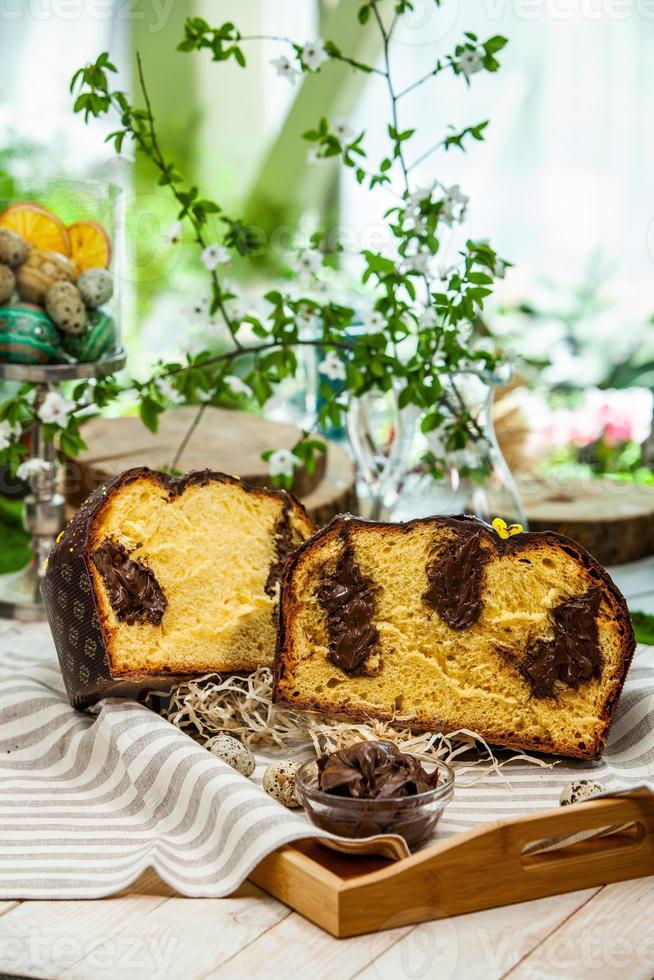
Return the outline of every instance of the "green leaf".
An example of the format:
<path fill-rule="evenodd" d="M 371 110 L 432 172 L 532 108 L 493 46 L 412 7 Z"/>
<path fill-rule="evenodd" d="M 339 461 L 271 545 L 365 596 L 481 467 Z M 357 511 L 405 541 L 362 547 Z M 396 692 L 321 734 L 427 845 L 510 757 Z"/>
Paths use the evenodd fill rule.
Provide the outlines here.
<path fill-rule="evenodd" d="M 637 642 L 642 644 L 654 646 L 654 615 L 649 614 L 641 611 L 631 611 L 631 619 Z"/>
<path fill-rule="evenodd" d="M 425 415 L 421 422 L 421 429 L 423 433 L 427 433 L 437 428 L 441 420 L 439 413 L 432 411 Z"/>
<path fill-rule="evenodd" d="M 490 54 L 494 54 L 504 48 L 508 42 L 507 38 L 497 35 L 488 39 L 483 45 L 486 52 Z"/>
<path fill-rule="evenodd" d="M 145 425 L 151 432 L 156 433 L 158 428 L 158 418 L 164 408 L 147 394 L 141 401 L 139 408 L 139 414 L 141 419 Z"/>

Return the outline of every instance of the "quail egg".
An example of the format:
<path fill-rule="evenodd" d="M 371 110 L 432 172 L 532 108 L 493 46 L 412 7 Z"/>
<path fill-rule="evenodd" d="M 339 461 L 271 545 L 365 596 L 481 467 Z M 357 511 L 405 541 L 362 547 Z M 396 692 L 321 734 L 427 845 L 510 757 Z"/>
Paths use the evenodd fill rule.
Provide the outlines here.
<path fill-rule="evenodd" d="M 226 734 L 220 734 L 210 738 L 204 745 L 211 753 L 244 776 L 249 777 L 255 770 L 255 759 L 251 751 L 237 739 Z"/>
<path fill-rule="evenodd" d="M 269 765 L 264 774 L 263 781 L 263 788 L 270 796 L 288 808 L 297 808 L 301 805 L 296 796 L 295 783 L 296 775 L 302 763 L 289 760 L 283 760 Z"/>

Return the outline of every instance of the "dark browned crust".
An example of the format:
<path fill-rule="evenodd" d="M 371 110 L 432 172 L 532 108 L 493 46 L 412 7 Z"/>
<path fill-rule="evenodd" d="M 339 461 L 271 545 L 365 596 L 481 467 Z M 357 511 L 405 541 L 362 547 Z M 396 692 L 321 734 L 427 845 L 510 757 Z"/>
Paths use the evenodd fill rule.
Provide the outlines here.
<path fill-rule="evenodd" d="M 166 672 L 152 673 L 116 673 L 112 671 L 110 655 L 105 643 L 102 610 L 95 595 L 91 565 L 93 527 L 113 494 L 137 480 L 148 479 L 158 484 L 170 496 L 179 496 L 190 486 L 217 482 L 241 487 L 248 493 L 267 498 L 274 497 L 287 507 L 293 507 L 297 516 L 312 529 L 313 525 L 302 503 L 286 491 L 251 487 L 235 477 L 215 471 L 193 471 L 178 479 L 142 466 L 125 472 L 94 491 L 76 513 L 51 553 L 45 578 L 41 590 L 70 704 L 76 708 L 84 708 L 107 696 L 140 697 L 154 690 L 165 691 L 193 676 L 215 670 L 215 665 L 209 662 L 192 675 Z M 232 672 L 246 669 L 245 665 L 235 665 Z"/>
<path fill-rule="evenodd" d="M 592 745 L 560 745 L 552 739 L 533 739 L 511 731 L 478 731 L 490 744 L 529 751 L 558 754 L 588 760 L 601 758 L 621 693 L 636 647 L 636 643 L 626 600 L 604 568 L 576 542 L 553 531 L 526 532 L 502 540 L 490 526 L 468 515 L 420 518 L 404 523 L 387 524 L 344 515 L 336 518 L 301 545 L 289 559 L 281 581 L 278 636 L 274 667 L 273 699 L 277 704 L 301 710 L 334 713 L 334 703 L 319 699 L 307 701 L 283 698 L 279 690 L 288 662 L 287 640 L 292 630 L 296 610 L 291 596 L 293 576 L 301 563 L 314 552 L 325 539 L 342 536 L 345 527 L 352 531 L 359 527 L 378 527 L 395 534 L 409 533 L 417 527 L 430 525 L 436 528 L 451 527 L 460 533 L 469 528 L 472 534 L 482 530 L 498 554 L 515 554 L 536 543 L 563 551 L 583 566 L 611 608 L 622 643 L 622 650 L 616 678 L 607 695 L 600 718 L 603 724 Z M 402 716 L 401 724 L 416 731 L 451 731 L 461 726 L 460 720 L 434 718 L 424 722 Z M 346 705 L 338 708 L 338 714 L 364 721 L 372 718 L 391 723 L 396 719 L 392 713 L 375 712 L 374 716 Z"/>

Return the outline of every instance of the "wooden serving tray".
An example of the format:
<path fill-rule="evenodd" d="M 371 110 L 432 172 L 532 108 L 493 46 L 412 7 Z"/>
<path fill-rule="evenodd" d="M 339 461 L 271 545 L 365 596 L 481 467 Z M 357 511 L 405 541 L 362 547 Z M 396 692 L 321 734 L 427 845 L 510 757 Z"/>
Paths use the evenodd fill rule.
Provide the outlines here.
<path fill-rule="evenodd" d="M 501 821 L 449 838 L 398 861 L 364 853 L 340 854 L 311 839 L 288 845 L 270 854 L 249 876 L 253 882 L 336 937 L 341 938 L 548 896 L 654 874 L 654 794 L 635 790 L 623 796 L 592 801 L 511 821 Z M 571 843 L 570 836 L 595 832 L 614 828 L 603 836 Z M 548 850 L 535 850 L 539 842 L 547 843 Z M 552 850 L 554 838 L 562 842 Z"/>

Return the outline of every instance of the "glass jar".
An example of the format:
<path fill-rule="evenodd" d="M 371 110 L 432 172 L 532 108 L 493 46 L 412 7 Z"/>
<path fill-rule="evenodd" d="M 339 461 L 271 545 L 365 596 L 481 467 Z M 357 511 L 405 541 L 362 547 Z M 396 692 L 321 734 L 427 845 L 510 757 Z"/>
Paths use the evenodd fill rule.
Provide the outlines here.
<path fill-rule="evenodd" d="M 398 388 L 386 393 L 371 392 L 351 403 L 348 414 L 348 432 L 360 475 L 359 498 L 367 503 L 364 514 L 373 519 L 407 520 L 419 517 L 436 515 L 471 514 L 487 522 L 498 516 L 510 523 L 520 523 L 526 528 L 525 516 L 516 484 L 499 447 L 493 424 L 492 411 L 494 388 L 509 381 L 509 372 L 503 369 L 495 372 L 466 369 L 441 378 L 443 391 L 437 407 L 440 421 L 429 433 L 422 432 L 423 414 L 413 406 L 400 410 L 397 401 Z M 454 423 L 465 426 L 465 438 L 457 440 L 452 437 Z"/>
<path fill-rule="evenodd" d="M 94 363 L 120 350 L 120 294 L 119 257 L 116 253 L 120 192 L 114 185 L 80 179 L 18 180 L 6 178 L 0 182 L 0 229 L 14 233 L 13 238 L 0 243 L 0 261 L 4 267 L 0 279 L 0 363 L 34 365 Z M 16 246 L 16 236 L 26 247 Z"/>

